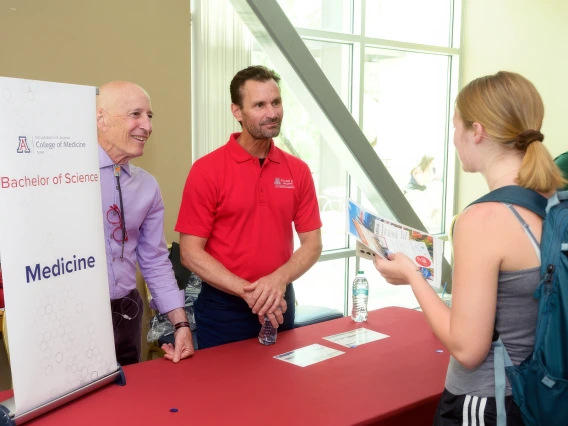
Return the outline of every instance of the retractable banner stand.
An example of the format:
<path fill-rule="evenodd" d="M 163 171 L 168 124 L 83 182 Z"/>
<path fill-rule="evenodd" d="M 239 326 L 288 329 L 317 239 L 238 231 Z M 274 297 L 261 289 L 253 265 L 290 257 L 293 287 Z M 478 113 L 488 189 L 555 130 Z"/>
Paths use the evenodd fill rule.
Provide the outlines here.
<path fill-rule="evenodd" d="M 99 176 L 96 118 L 96 87 L 91 87 L 6 78 L 0 78 L 0 253 L 4 283 L 9 344 L 16 417 L 69 394 L 117 371 L 109 297 Z"/>

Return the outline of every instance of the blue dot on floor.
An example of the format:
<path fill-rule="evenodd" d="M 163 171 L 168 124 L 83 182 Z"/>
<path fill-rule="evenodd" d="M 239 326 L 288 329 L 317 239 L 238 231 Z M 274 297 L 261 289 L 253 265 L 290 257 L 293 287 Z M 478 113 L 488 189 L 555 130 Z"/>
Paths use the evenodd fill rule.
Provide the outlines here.
<path fill-rule="evenodd" d="M 173 413 L 178 412 L 178 409 L 176 408 L 172 408 L 171 407 L 170 412 L 175 412 Z"/>

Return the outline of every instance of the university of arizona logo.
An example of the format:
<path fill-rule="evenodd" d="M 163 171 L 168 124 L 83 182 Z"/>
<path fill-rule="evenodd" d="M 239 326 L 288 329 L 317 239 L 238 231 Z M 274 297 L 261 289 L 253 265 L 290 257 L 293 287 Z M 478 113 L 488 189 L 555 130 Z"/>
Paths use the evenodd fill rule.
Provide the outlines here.
<path fill-rule="evenodd" d="M 27 137 L 25 136 L 19 136 L 19 142 L 17 150 L 17 153 L 31 153 L 31 151 L 27 143 Z"/>
<path fill-rule="evenodd" d="M 293 179 L 284 179 L 276 177 L 274 181 L 274 186 L 275 188 L 286 189 L 294 189 L 294 183 Z"/>

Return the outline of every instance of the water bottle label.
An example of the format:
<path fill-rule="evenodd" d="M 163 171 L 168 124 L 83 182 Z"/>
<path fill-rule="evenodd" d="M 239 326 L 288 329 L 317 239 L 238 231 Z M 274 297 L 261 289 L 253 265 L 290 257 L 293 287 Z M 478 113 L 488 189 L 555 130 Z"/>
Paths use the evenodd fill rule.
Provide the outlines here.
<path fill-rule="evenodd" d="M 368 296 L 368 289 L 364 288 L 358 288 L 360 289 L 355 289 L 353 290 L 353 294 L 354 296 L 358 296 L 362 295 L 364 296 Z"/>

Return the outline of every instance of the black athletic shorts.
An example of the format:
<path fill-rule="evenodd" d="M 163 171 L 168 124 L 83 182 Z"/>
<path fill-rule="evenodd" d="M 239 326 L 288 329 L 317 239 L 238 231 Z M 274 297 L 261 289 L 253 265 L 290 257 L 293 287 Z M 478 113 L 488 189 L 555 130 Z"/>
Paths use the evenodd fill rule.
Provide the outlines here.
<path fill-rule="evenodd" d="M 468 395 L 454 395 L 445 388 L 437 408 L 433 424 L 433 426 L 468 426 L 472 425 L 481 426 L 493 426 L 497 425 L 496 404 L 494 397 L 485 397 L 485 398 Z M 505 405 L 507 416 L 507 426 L 524 426 L 520 411 L 514 401 L 512 396 L 505 396 Z"/>

